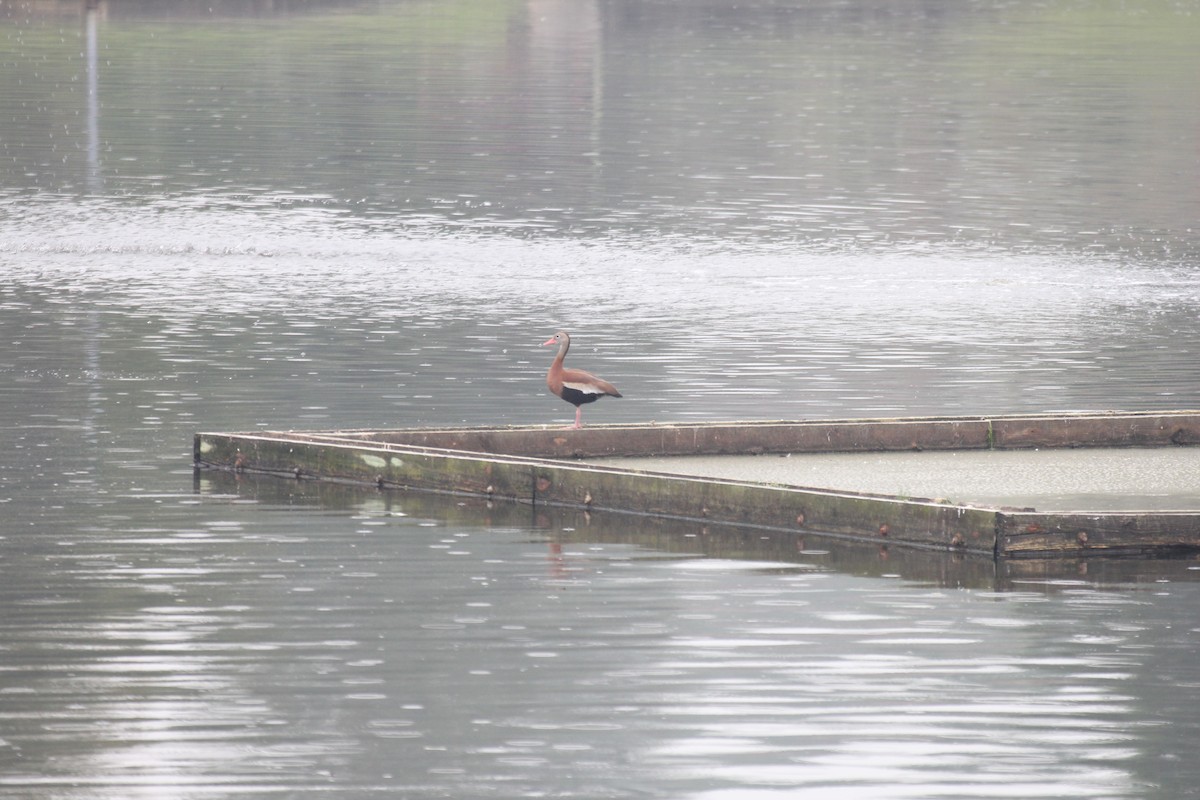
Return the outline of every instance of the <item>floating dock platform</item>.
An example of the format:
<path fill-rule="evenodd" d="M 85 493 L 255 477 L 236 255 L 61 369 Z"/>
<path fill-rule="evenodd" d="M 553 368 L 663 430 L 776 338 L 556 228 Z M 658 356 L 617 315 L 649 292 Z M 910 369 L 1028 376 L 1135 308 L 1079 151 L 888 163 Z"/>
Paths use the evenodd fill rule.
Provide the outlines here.
<path fill-rule="evenodd" d="M 195 467 L 400 489 L 454 493 L 500 501 L 738 526 L 786 536 L 821 535 L 1006 559 L 1092 555 L 1164 555 L 1200 551 L 1200 425 L 1200 412 L 1171 411 L 884 419 L 616 425 L 569 429 L 532 426 L 354 431 L 197 433 L 194 442 Z M 1066 474 L 1069 490 L 1053 490 Z"/>

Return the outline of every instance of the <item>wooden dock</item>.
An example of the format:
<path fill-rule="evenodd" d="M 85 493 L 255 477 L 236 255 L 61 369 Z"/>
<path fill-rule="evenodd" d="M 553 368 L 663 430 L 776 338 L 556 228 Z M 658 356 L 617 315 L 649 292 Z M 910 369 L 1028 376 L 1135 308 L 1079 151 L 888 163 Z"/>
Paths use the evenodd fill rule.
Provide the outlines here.
<path fill-rule="evenodd" d="M 588 459 L 619 457 L 899 452 L 1068 448 L 1173 448 L 1200 445 L 1200 411 L 1005 416 L 593 426 L 579 430 L 529 427 L 195 434 L 194 456 L 197 467 L 395 488 L 472 495 L 499 501 L 730 525 L 794 536 L 808 533 L 1006 559 L 1088 555 L 1157 555 L 1200 550 L 1200 508 L 1165 511 L 1041 511 L 1020 504 L 998 507 L 844 490 L 738 480 L 602 465 Z"/>

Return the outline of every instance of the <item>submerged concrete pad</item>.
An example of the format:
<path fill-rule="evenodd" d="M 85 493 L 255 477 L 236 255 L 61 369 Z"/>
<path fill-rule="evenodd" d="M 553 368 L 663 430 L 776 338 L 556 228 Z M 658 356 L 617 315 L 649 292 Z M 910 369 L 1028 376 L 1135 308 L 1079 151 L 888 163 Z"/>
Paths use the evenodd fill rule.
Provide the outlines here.
<path fill-rule="evenodd" d="M 588 462 L 616 467 L 724 479 L 948 501 L 957 505 L 1032 507 L 1040 511 L 1180 511 L 1200 509 L 1200 448 L 1161 447 L 1012 450 L 957 450 L 953 451 L 799 454 L 795 455 L 634 457 L 593 459 Z"/>

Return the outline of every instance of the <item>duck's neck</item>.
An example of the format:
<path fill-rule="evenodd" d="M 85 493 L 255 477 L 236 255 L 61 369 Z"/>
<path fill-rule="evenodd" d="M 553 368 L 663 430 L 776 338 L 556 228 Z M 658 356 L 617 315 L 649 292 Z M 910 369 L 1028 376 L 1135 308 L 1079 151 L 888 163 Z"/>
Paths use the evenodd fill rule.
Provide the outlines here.
<path fill-rule="evenodd" d="M 570 342 L 569 338 L 565 338 L 560 344 L 552 366 L 555 368 L 561 369 L 566 355 L 570 346 Z"/>

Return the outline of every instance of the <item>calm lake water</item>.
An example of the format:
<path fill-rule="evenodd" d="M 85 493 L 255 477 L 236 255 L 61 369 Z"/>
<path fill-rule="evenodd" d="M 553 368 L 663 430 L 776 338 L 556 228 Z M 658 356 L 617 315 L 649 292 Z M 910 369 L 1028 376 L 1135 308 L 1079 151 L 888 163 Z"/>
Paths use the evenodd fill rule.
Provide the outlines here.
<path fill-rule="evenodd" d="M 626 395 L 587 408 L 589 423 L 1197 407 L 1200 396 L 1200 10 L 1187 2 L 802 0 L 484 0 L 337 2 L 108 0 L 86 16 L 76 1 L 0 4 L 0 798 L 490 797 L 669 798 L 1200 798 L 1200 561 L 1002 565 L 816 540 L 770 541 L 746 532 L 192 472 L 193 431 L 570 422 L 574 410 L 545 392 L 546 337 L 563 327 L 576 336 L 570 361 L 611 379 Z"/>

